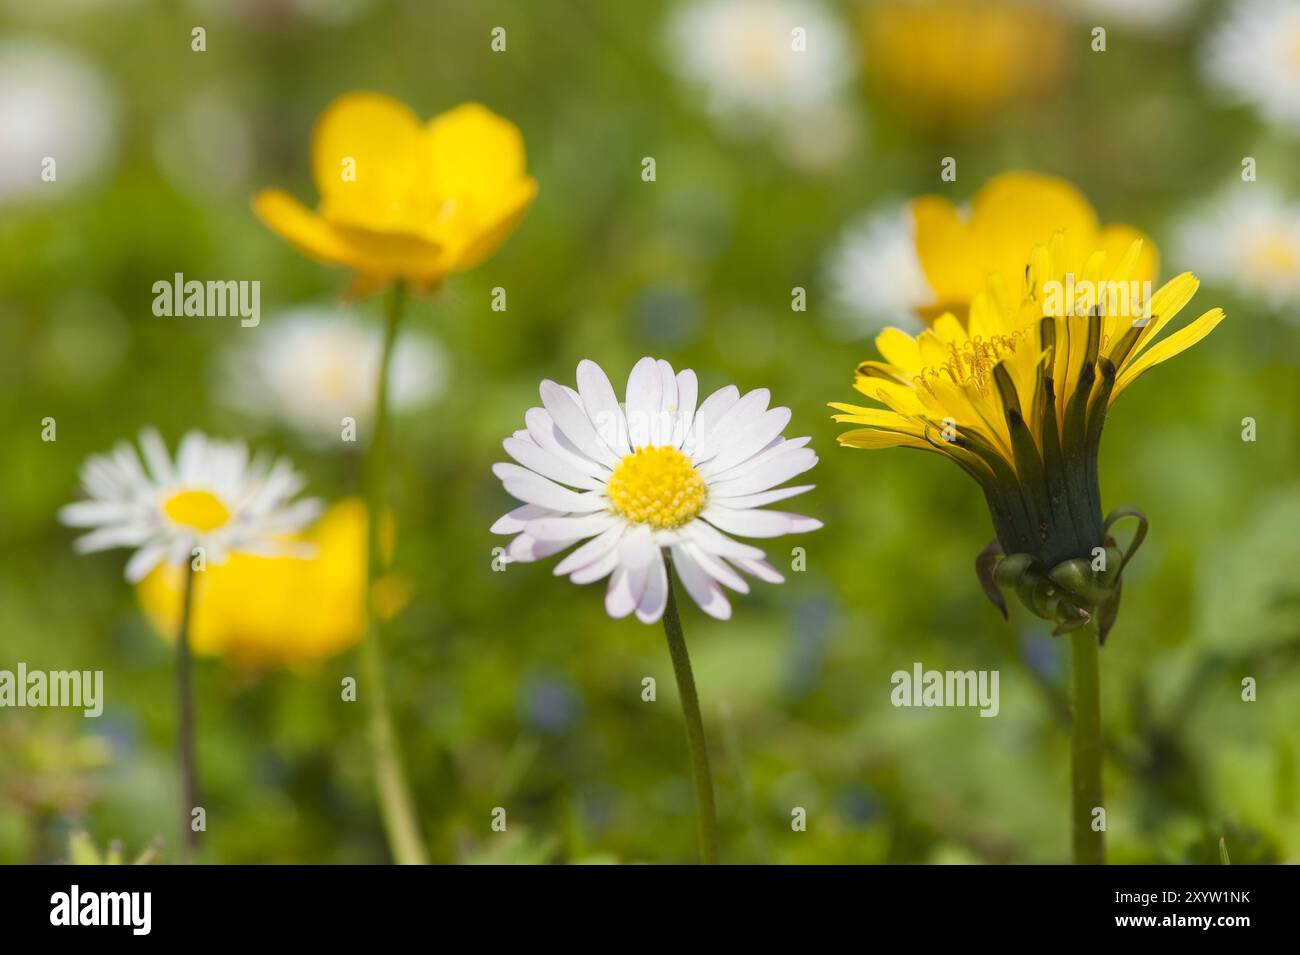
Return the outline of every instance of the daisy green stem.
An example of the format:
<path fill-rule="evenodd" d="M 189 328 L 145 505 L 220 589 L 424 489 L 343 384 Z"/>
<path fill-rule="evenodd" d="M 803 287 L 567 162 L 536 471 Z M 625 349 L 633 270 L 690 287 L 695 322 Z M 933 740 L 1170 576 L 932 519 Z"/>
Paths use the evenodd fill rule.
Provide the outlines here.
<path fill-rule="evenodd" d="M 392 857 L 399 864 L 425 864 L 429 861 L 405 775 L 389 708 L 384 674 L 381 623 L 375 599 L 376 584 L 388 569 L 383 542 L 383 515 L 387 513 L 388 388 L 391 360 L 406 293 L 405 285 L 399 281 L 394 284 L 387 310 L 373 416 L 373 435 L 366 454 L 363 470 L 368 519 L 368 560 L 367 613 L 368 631 L 362 643 L 361 652 L 366 691 L 369 701 L 369 731 L 377 791 L 383 823 Z"/>
<path fill-rule="evenodd" d="M 198 792 L 194 708 L 191 673 L 192 659 L 190 644 L 190 629 L 194 596 L 195 574 L 191 561 L 187 559 L 185 563 L 182 603 L 177 633 L 177 659 L 176 670 L 178 709 L 178 757 L 180 768 L 182 795 L 182 839 L 180 843 L 180 857 L 199 848 L 199 832 L 194 829 L 192 822 L 193 809 L 200 805 Z"/>
<path fill-rule="evenodd" d="M 1103 742 L 1101 726 L 1098 634 L 1093 623 L 1072 633 L 1074 699 L 1071 747 L 1072 828 L 1073 858 L 1076 864 L 1105 865 L 1105 831 L 1094 830 L 1094 808 L 1103 806 L 1102 783 Z"/>
<path fill-rule="evenodd" d="M 713 865 L 718 863 L 718 838 L 714 792 L 706 742 L 696 686 L 675 599 L 672 562 L 670 557 L 667 561 L 667 601 L 663 617 L 664 628 L 671 657 L 685 721 L 697 802 L 697 824 L 701 861 L 705 864 Z"/>

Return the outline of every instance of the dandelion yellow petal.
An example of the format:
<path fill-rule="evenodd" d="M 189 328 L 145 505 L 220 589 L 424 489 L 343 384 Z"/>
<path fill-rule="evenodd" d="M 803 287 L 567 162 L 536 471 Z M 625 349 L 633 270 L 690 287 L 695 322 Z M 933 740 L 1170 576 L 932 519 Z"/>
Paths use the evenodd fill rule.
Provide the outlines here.
<path fill-rule="evenodd" d="M 1207 312 L 1177 332 L 1152 346 L 1125 367 L 1117 380 L 1111 396 L 1111 403 L 1130 384 L 1148 369 L 1171 358 L 1194 345 L 1207 336 L 1226 316 L 1220 307 Z"/>
<path fill-rule="evenodd" d="M 868 449 L 904 446 L 928 449 L 932 449 L 932 445 L 925 440 L 911 435 L 871 428 L 864 428 L 849 431 L 838 435 L 837 439 L 840 444 L 850 447 Z"/>

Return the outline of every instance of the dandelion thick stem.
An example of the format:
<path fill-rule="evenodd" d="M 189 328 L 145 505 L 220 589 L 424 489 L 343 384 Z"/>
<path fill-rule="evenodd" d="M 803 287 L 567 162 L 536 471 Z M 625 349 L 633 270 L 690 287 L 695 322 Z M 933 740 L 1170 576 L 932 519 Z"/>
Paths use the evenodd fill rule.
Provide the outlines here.
<path fill-rule="evenodd" d="M 708 865 L 718 864 L 718 837 L 713 785 L 704 730 L 696 687 L 675 599 L 672 564 L 669 560 L 667 569 L 668 579 L 667 603 L 663 617 L 663 623 L 674 671 L 685 722 L 697 803 L 697 824 L 701 861 Z"/>
<path fill-rule="evenodd" d="M 388 414 L 387 401 L 390 365 L 405 298 L 405 286 L 398 281 L 394 286 L 386 316 L 373 415 L 373 436 L 368 448 L 363 470 L 368 519 L 368 561 L 367 613 L 368 631 L 361 647 L 364 681 L 363 693 L 369 700 L 369 732 L 379 805 L 390 850 L 397 864 L 428 864 L 428 858 L 402 764 L 387 697 L 382 648 L 381 620 L 375 601 L 375 585 L 388 569 L 383 542 L 383 522 L 387 509 L 386 479 L 387 475 Z"/>
<path fill-rule="evenodd" d="M 180 842 L 182 859 L 186 851 L 195 852 L 199 847 L 200 835 L 191 822 L 193 810 L 199 806 L 194 709 L 191 672 L 192 668 L 192 657 L 189 639 L 194 594 L 195 572 L 188 558 L 185 564 L 182 603 L 177 633 L 177 660 L 176 667 L 178 718 L 177 742 L 182 794 L 182 838 Z"/>
<path fill-rule="evenodd" d="M 1073 632 L 1072 637 L 1074 694 L 1071 755 L 1073 860 L 1077 864 L 1101 865 L 1105 863 L 1105 833 L 1094 820 L 1094 809 L 1103 806 L 1102 779 L 1103 746 L 1101 724 L 1099 666 L 1099 643 L 1095 627 L 1090 625 Z"/>

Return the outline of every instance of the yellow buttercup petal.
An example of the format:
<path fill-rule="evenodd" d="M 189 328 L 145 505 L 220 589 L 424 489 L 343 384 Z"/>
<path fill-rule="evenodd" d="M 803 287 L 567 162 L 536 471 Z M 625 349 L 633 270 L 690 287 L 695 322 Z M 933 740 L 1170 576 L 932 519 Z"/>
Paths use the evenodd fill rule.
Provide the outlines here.
<path fill-rule="evenodd" d="M 963 308 L 982 286 L 984 281 L 983 258 L 976 253 L 971 227 L 954 204 L 943 197 L 927 196 L 914 200 L 910 207 L 915 227 L 915 245 L 919 262 L 938 304 L 926 312 L 936 314 L 954 308 Z"/>
<path fill-rule="evenodd" d="M 312 138 L 312 171 L 321 200 L 321 213 L 332 221 L 377 231 L 412 230 L 430 210 L 415 207 L 415 190 L 419 177 L 418 148 L 422 127 L 418 116 L 401 102 L 378 93 L 358 92 L 343 95 L 332 102 L 317 121 Z"/>
<path fill-rule="evenodd" d="M 1127 365 L 1116 381 L 1111 397 L 1112 403 L 1124 389 L 1148 369 L 1171 358 L 1196 344 L 1210 333 L 1226 317 L 1221 307 L 1210 310 L 1177 332 L 1152 346 Z"/>
<path fill-rule="evenodd" d="M 439 246 L 413 236 L 373 232 L 337 225 L 310 210 L 297 200 L 281 190 L 267 189 L 253 198 L 253 209 L 266 225 L 310 257 L 325 263 L 349 267 L 369 276 L 383 278 L 409 276 L 417 280 L 442 274 L 447 256 Z"/>

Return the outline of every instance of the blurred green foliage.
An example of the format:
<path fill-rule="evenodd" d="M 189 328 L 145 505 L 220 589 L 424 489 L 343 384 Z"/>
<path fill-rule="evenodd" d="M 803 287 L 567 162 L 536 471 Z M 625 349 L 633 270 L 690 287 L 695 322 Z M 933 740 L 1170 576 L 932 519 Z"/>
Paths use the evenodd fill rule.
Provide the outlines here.
<path fill-rule="evenodd" d="M 276 183 L 311 201 L 307 151 L 313 119 L 335 94 L 368 87 L 400 97 L 425 116 L 478 99 L 521 126 L 541 196 L 517 233 L 491 261 L 410 308 L 409 321 L 438 335 L 452 356 L 451 389 L 430 410 L 398 421 L 394 470 L 398 568 L 415 582 L 413 600 L 389 630 L 389 675 L 406 761 L 435 860 L 488 862 L 679 862 L 694 859 L 693 807 L 682 724 L 661 630 L 605 617 L 599 591 L 552 578 L 549 562 L 492 572 L 490 523 L 512 505 L 489 470 L 546 376 L 569 383 L 579 358 L 597 359 L 616 383 L 647 352 L 697 370 L 702 388 L 767 386 L 822 456 L 801 509 L 826 521 L 824 531 L 768 549 L 779 568 L 795 544 L 807 548 L 807 571 L 739 599 L 727 624 L 683 607 L 715 763 L 725 862 L 1059 862 L 1067 857 L 1067 650 L 1027 615 L 1003 624 L 978 587 L 972 560 L 992 534 L 978 489 L 954 468 L 925 455 L 839 450 L 825 401 L 851 399 L 852 368 L 874 348 L 825 336 L 821 261 L 844 223 L 882 197 L 940 191 L 965 199 L 991 174 L 1014 167 L 1058 173 L 1079 184 L 1107 221 L 1133 222 L 1158 239 L 1176 212 L 1233 178 L 1245 152 L 1297 190 L 1293 147 L 1243 111 L 1209 107 L 1195 71 L 1195 32 L 1113 37 L 1105 58 L 1077 55 L 1059 91 L 962 132 L 924 130 L 859 84 L 852 94 L 870 132 L 834 168 L 808 173 L 717 131 L 697 100 L 666 71 L 655 4 L 405 2 L 371 4 L 342 24 L 291 15 L 289 5 L 120 4 L 12 25 L 11 35 L 48 38 L 103 68 L 119 105 L 117 151 L 104 178 L 70 198 L 10 205 L 0 220 L 0 667 L 104 669 L 107 707 L 98 721 L 68 710 L 0 711 L 0 862 L 64 860 L 72 830 L 140 848 L 177 830 L 171 654 L 140 617 L 118 553 L 77 558 L 54 512 L 76 496 L 79 462 L 152 422 L 172 441 L 191 426 L 288 451 L 327 500 L 355 492 L 356 461 L 308 448 L 226 412 L 214 393 L 213 356 L 254 330 L 225 319 L 176 321 L 151 315 L 152 282 L 173 275 L 260 279 L 264 323 L 280 308 L 337 297 L 347 276 L 304 259 L 253 219 L 248 195 Z M 1139 382 L 1112 411 L 1102 448 L 1103 506 L 1140 505 L 1153 530 L 1126 576 L 1122 615 L 1102 655 L 1111 859 L 1118 862 L 1217 862 L 1221 836 L 1235 864 L 1300 860 L 1300 512 L 1297 326 L 1206 286 L 1191 308 L 1225 305 L 1230 319 L 1205 343 Z M 340 702 L 339 681 L 359 666 L 351 651 L 308 673 L 245 674 L 208 659 L 197 668 L 207 861 L 345 863 L 387 859 L 371 784 L 363 707 Z M 916 661 L 935 668 L 1001 670 L 1002 714 L 991 721 L 965 709 L 893 709 L 889 674 Z M 217 95 L 247 121 L 248 141 L 201 135 L 169 170 L 164 149 L 197 96 Z M 959 183 L 940 186 L 938 162 L 960 156 Z M 489 51 L 490 28 L 509 27 L 509 54 Z M 809 311 L 790 311 L 791 287 L 809 288 Z M 207 53 L 190 52 L 194 24 L 207 25 Z M 494 806 L 508 807 L 509 832 L 490 832 Z M 658 703 L 640 701 L 642 677 L 658 679 Z M 490 310 L 492 287 L 508 288 L 508 312 Z M 790 831 L 792 807 L 808 809 L 807 832 Z M 657 157 L 657 182 L 640 181 L 644 155 Z M 40 441 L 43 417 L 57 418 L 58 442 Z M 1244 676 L 1258 680 L 1258 702 L 1240 701 Z M 1258 421 L 1258 441 L 1241 441 L 1244 416 Z"/>

